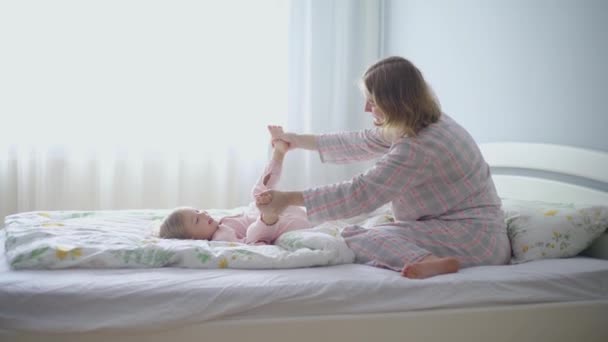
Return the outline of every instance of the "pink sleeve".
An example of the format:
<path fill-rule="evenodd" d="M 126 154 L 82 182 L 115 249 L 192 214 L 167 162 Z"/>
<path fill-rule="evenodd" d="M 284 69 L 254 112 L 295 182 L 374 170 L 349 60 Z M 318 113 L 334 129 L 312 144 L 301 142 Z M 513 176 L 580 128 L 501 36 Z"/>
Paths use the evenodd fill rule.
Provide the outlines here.
<path fill-rule="evenodd" d="M 303 192 L 304 200 L 309 220 L 315 224 L 329 220 L 342 219 L 373 211 L 388 202 L 400 196 L 410 188 L 423 182 L 428 175 L 425 170 L 430 161 L 425 152 L 413 144 L 403 143 L 395 146 L 375 164 L 372 168 L 348 181 L 311 189 Z"/>
<path fill-rule="evenodd" d="M 264 171 L 254 186 L 252 190 L 252 196 L 254 199 L 256 195 L 266 190 L 273 189 L 280 179 L 282 171 L 282 165 L 274 160 L 271 160 L 266 166 Z"/>
<path fill-rule="evenodd" d="M 347 163 L 372 159 L 380 156 L 388 152 L 391 144 L 383 138 L 379 129 L 367 129 L 362 131 L 341 133 L 325 134 L 319 135 L 317 138 L 318 151 L 322 162 L 339 163 Z"/>

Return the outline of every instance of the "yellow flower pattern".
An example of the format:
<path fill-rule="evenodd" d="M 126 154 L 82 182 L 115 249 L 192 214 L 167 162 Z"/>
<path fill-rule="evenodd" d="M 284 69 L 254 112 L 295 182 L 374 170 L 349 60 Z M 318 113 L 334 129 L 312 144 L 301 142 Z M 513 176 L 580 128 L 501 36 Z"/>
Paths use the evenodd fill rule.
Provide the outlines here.
<path fill-rule="evenodd" d="M 547 206 L 542 203 L 536 206 L 522 200 L 521 203 L 511 202 L 513 213 L 506 219 L 508 234 L 513 250 L 513 256 L 512 263 L 519 263 L 544 258 L 556 258 L 571 257 L 577 255 L 591 244 L 596 237 L 605 231 L 608 224 L 608 211 L 603 207 L 592 207 L 576 208 L 572 206 L 553 204 Z"/>
<path fill-rule="evenodd" d="M 71 251 L 72 255 L 72 256 L 77 257 L 81 257 L 82 255 L 82 249 L 80 248 L 76 248 Z"/>
<path fill-rule="evenodd" d="M 545 216 L 555 216 L 558 212 L 558 210 L 549 210 L 544 213 Z"/>
<path fill-rule="evenodd" d="M 61 248 L 57 248 L 55 253 L 57 258 L 60 260 L 64 260 L 68 255 L 68 251 Z"/>
<path fill-rule="evenodd" d="M 221 258 L 218 263 L 218 267 L 224 269 L 222 268 L 227 268 L 228 266 L 228 260 L 225 258 Z"/>
<path fill-rule="evenodd" d="M 64 224 L 56 222 L 51 222 L 47 223 L 43 223 L 42 226 L 45 227 L 61 227 L 65 226 Z"/>
<path fill-rule="evenodd" d="M 71 255 L 73 259 L 77 258 L 82 256 L 82 250 L 81 248 L 77 248 L 65 247 L 61 246 L 56 248 L 55 254 L 57 258 L 58 259 L 63 261 L 65 259 L 70 255 Z"/>

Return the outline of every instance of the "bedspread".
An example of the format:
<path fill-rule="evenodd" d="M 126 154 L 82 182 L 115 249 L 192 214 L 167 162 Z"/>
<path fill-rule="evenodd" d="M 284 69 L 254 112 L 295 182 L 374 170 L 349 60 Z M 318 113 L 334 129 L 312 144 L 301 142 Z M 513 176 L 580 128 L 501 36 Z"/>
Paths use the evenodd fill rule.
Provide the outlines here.
<path fill-rule="evenodd" d="M 128 211 L 39 211 L 22 213 L 8 216 L 5 221 L 6 237 L 6 257 L 13 269 L 108 268 L 141 268 L 164 267 L 203 268 L 230 268 L 251 269 L 292 268 L 353 263 L 354 255 L 340 235 L 340 230 L 351 223 L 370 224 L 390 219 L 387 215 L 378 213 L 345 221 L 331 221 L 309 229 L 293 231 L 282 235 L 273 245 L 254 246 L 237 243 L 217 241 L 160 239 L 154 233 L 154 226 L 167 214 L 168 210 L 132 210 Z M 250 208 L 243 207 L 230 210 L 208 210 L 213 217 L 232 215 Z"/>

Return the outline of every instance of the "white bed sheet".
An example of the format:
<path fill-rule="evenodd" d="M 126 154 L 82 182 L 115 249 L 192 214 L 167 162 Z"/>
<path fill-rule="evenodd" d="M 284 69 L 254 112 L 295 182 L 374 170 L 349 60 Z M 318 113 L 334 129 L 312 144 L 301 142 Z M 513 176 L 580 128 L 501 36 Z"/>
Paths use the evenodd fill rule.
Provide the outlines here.
<path fill-rule="evenodd" d="M 608 261 L 583 257 L 557 260 L 543 260 L 516 265 L 479 267 L 465 269 L 456 274 L 444 275 L 424 280 L 409 280 L 395 272 L 361 265 L 343 265 L 327 267 L 279 270 L 201 270 L 170 268 L 133 270 L 129 269 L 26 271 L 13 271 L 8 267 L 4 254 L 4 232 L 0 231 L 0 331 L 20 330 L 44 332 L 107 331 L 158 329 L 218 319 L 281 318 L 343 314 L 398 312 L 427 309 L 494 306 L 504 304 L 517 304 L 608 299 Z"/>

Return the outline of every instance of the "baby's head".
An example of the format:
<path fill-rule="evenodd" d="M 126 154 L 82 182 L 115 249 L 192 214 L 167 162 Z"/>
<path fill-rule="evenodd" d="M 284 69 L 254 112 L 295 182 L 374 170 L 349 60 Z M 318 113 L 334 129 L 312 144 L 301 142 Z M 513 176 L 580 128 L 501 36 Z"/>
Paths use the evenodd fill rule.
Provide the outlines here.
<path fill-rule="evenodd" d="M 162 238 L 185 239 L 193 239 L 210 240 L 215 232 L 218 228 L 219 222 L 215 221 L 207 212 L 187 207 L 175 208 L 168 216 L 163 219 L 159 229 L 159 236 Z"/>

